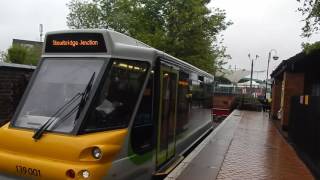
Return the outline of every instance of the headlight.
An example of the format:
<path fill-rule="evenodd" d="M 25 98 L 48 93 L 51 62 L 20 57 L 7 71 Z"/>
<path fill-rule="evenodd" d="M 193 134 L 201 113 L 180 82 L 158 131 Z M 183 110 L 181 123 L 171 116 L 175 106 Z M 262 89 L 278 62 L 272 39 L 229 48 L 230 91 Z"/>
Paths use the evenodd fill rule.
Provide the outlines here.
<path fill-rule="evenodd" d="M 92 156 L 96 159 L 100 159 L 102 156 L 102 152 L 100 148 L 96 147 L 95 146 L 92 150 Z"/>
<path fill-rule="evenodd" d="M 89 171 L 85 170 L 83 170 L 82 173 L 81 173 L 83 178 L 85 179 L 89 178 L 90 174 Z"/>

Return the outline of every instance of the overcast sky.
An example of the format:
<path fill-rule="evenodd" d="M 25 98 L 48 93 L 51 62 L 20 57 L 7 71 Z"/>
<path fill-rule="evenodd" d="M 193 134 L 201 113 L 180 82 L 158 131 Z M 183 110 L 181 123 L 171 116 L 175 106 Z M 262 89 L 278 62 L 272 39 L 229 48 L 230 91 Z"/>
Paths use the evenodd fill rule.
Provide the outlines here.
<path fill-rule="evenodd" d="M 249 69 L 251 63 L 248 57 L 249 52 L 253 57 L 257 54 L 260 56 L 255 64 L 254 69 L 259 71 L 266 70 L 267 65 L 268 53 L 271 49 L 276 49 L 280 60 L 271 62 L 269 72 L 273 70 L 283 59 L 287 59 L 302 51 L 301 44 L 303 42 L 313 42 L 319 40 L 319 35 L 315 35 L 310 39 L 301 38 L 301 29 L 304 25 L 301 14 L 296 9 L 301 5 L 295 0 L 216 0 L 211 2 L 210 7 L 218 7 L 226 10 L 228 19 L 233 21 L 234 25 L 230 26 L 224 33 L 224 43 L 227 48 L 227 52 L 232 56 L 232 60 L 229 61 L 229 65 L 236 66 L 240 68 L 244 68 Z M 258 76 L 265 80 L 266 72 Z"/>
<path fill-rule="evenodd" d="M 300 52 L 301 50 L 301 43 L 309 41 L 313 42 L 320 38 L 319 34 L 311 39 L 304 39 L 300 37 L 302 24 L 300 12 L 295 12 L 300 4 L 295 0 L 213 0 L 209 7 L 218 7 L 226 10 L 228 19 L 235 23 L 224 32 L 224 45 L 228 48 L 227 52 L 233 57 L 228 63 L 234 68 L 235 64 L 239 68 L 250 69 L 250 62 L 247 55 L 251 53 L 253 57 L 257 53 L 260 57 L 255 64 L 255 70 L 265 70 L 267 62 L 267 54 L 272 49 L 276 49 L 281 60 L 286 59 Z M 0 14 L 0 51 L 6 50 L 11 44 L 13 38 L 32 40 L 39 40 L 39 23 L 44 24 L 44 31 L 48 31 L 66 29 L 66 16 L 68 12 L 67 4 L 70 0 L 1 0 L 0 5 L 1 9 Z M 273 70 L 280 61 L 272 62 L 270 68 Z"/>
<path fill-rule="evenodd" d="M 66 18 L 68 11 L 66 4 L 70 0 L 0 0 L 0 8 L 1 6 L 0 15 L 0 50 L 5 50 L 11 45 L 13 37 L 14 38 L 39 41 L 39 24 L 44 24 L 44 31 L 48 31 L 66 29 L 67 27 L 66 22 Z"/>

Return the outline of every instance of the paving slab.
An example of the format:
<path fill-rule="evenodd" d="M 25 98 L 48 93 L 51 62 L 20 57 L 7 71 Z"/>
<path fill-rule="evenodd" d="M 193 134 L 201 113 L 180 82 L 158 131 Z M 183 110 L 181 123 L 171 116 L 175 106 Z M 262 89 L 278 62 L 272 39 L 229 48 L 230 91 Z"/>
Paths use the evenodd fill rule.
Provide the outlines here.
<path fill-rule="evenodd" d="M 166 180 L 176 179 L 180 180 L 191 179 L 206 179 L 210 180 L 215 179 L 219 171 L 224 159 L 224 157 L 229 148 L 234 135 L 235 130 L 242 116 L 240 111 L 234 111 L 231 115 L 226 118 L 199 146 L 188 156 L 185 159 L 172 173 L 167 176 Z"/>
<path fill-rule="evenodd" d="M 216 179 L 221 180 L 228 179 L 268 179 L 283 180 L 287 179 L 294 180 L 310 180 L 314 178 L 308 169 L 298 157 L 294 150 L 279 133 L 272 122 L 268 120 L 267 114 L 262 112 L 250 112 L 248 111 L 243 113 L 243 116 L 234 134 L 232 142 Z"/>
<path fill-rule="evenodd" d="M 298 157 L 294 150 L 279 133 L 272 122 L 268 120 L 267 114 L 262 112 L 242 111 L 236 110 L 214 131 L 170 174 L 168 175 L 167 179 L 189 180 L 198 179 L 212 180 L 216 179 L 220 180 L 231 179 L 239 180 L 248 179 L 271 179 L 280 180 L 284 179 L 297 180 L 310 180 L 314 178 L 308 169 Z"/>

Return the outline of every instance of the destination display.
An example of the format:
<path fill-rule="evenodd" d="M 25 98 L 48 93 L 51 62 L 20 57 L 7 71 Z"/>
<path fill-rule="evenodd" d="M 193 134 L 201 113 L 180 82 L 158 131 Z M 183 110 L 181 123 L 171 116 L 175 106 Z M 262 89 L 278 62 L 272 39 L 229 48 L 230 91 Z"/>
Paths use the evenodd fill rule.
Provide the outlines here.
<path fill-rule="evenodd" d="M 50 53 L 103 53 L 107 52 L 107 51 L 104 39 L 102 34 L 96 33 L 65 33 L 61 34 L 56 34 L 48 35 L 46 39 L 45 52 Z"/>

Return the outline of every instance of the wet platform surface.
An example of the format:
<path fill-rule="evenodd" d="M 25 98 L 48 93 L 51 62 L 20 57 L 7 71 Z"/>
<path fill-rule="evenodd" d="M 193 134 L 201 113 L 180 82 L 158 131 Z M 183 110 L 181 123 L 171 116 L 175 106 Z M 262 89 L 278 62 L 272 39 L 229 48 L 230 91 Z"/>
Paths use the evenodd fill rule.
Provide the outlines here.
<path fill-rule="evenodd" d="M 219 179 L 217 180 L 230 179 L 240 180 L 247 179 L 270 179 L 283 180 L 287 179 L 294 180 L 305 180 L 314 179 L 310 172 L 299 158 L 293 149 L 280 134 L 271 121 L 269 121 L 266 113 L 245 111 L 234 111 L 223 123 L 182 162 L 166 179 L 192 180 L 195 179 L 208 180 Z"/>

